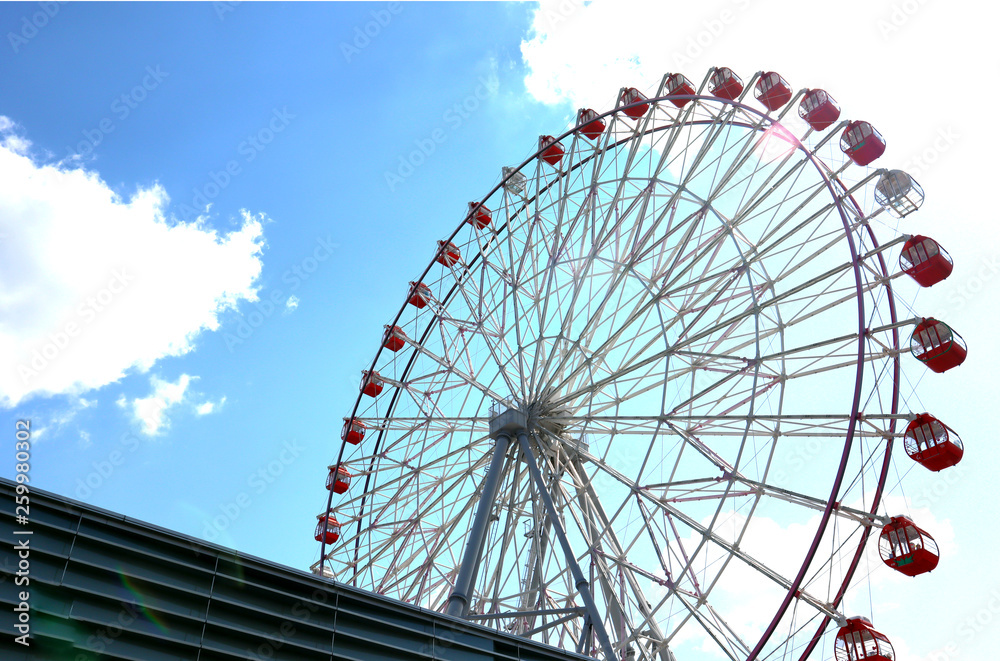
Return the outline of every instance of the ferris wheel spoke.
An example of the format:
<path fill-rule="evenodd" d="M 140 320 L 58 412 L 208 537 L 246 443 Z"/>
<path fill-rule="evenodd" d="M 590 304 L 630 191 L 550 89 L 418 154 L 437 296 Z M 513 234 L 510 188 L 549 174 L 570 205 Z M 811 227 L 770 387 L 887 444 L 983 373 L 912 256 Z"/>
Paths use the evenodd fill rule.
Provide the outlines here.
<path fill-rule="evenodd" d="M 392 467 L 384 470 L 389 475 L 384 479 L 378 480 L 376 493 L 385 500 L 385 504 L 379 506 L 384 508 L 378 512 L 371 512 L 368 516 L 374 520 L 384 512 L 394 499 L 405 499 L 409 487 L 418 476 L 422 474 L 426 482 L 428 478 L 435 475 L 435 471 L 441 470 L 443 476 L 435 479 L 442 484 L 448 479 L 453 479 L 452 489 L 457 483 L 455 477 L 447 478 L 444 474 L 444 470 L 455 462 L 460 456 L 471 453 L 470 448 L 463 446 L 451 450 L 432 460 L 428 460 L 419 471 L 407 466 L 407 461 L 394 462 Z M 365 495 L 360 495 L 344 502 L 345 508 L 359 506 Z M 480 468 L 485 464 L 483 458 L 472 466 Z M 372 461 L 384 458 L 380 455 L 371 457 Z M 384 471 L 381 469 L 374 469 L 376 475 Z M 434 487 L 433 482 L 430 487 L 425 485 L 424 489 Z M 413 497 L 420 496 L 416 492 Z"/>
<path fill-rule="evenodd" d="M 869 175 L 858 185 L 822 205 L 805 217 L 801 219 L 782 235 L 778 237 L 778 232 L 784 229 L 797 218 L 801 212 L 821 194 L 830 190 L 829 185 L 821 181 L 809 187 L 802 187 L 797 191 L 789 194 L 785 201 L 794 202 L 797 198 L 801 198 L 790 211 L 779 217 L 775 214 L 773 228 L 769 222 L 763 233 L 761 245 L 771 246 L 764 251 L 765 252 L 783 244 L 812 226 L 812 234 L 817 233 L 822 225 L 815 224 L 817 220 L 838 214 L 834 227 L 840 230 L 840 237 L 843 238 L 839 215 L 841 213 L 849 212 L 850 206 L 842 204 L 841 199 L 871 179 L 873 175 Z M 856 219 L 852 226 L 852 230 L 857 230 L 865 219 Z"/>
<path fill-rule="evenodd" d="M 675 352 L 671 347 L 651 354 L 630 364 L 618 367 L 617 371 L 606 377 L 596 380 L 584 390 L 577 390 L 567 394 L 555 402 L 555 406 L 565 405 L 575 400 L 587 392 L 599 391 L 615 383 L 627 383 L 630 377 L 641 383 L 646 383 L 645 390 L 637 390 L 638 395 L 658 385 L 645 378 L 651 373 L 662 373 L 666 371 L 658 366 Z M 726 356 L 720 356 L 727 360 L 742 360 L 741 369 L 729 371 L 726 376 L 703 393 L 713 389 L 733 376 L 744 373 L 748 365 L 742 358 Z M 701 365 L 690 365 L 672 374 L 667 372 L 666 380 L 682 378 L 688 371 L 697 370 Z M 643 373 L 638 371 L 646 367 L 651 372 Z"/>
<path fill-rule="evenodd" d="M 392 536 L 383 542 L 383 546 L 374 550 L 369 563 L 376 561 L 395 547 L 397 557 L 406 550 L 405 541 L 400 545 L 399 540 L 400 533 L 405 531 L 407 540 L 414 527 L 421 525 L 422 521 L 431 520 L 435 510 L 441 507 L 444 499 L 450 497 L 452 491 L 463 486 L 464 480 L 460 478 L 453 481 L 451 485 L 440 489 L 440 493 L 415 511 L 414 515 L 410 520 L 399 522 L 389 522 L 395 527 L 402 524 L 404 530 L 394 530 Z M 448 539 L 457 526 L 469 516 L 474 501 L 471 497 L 457 512 L 452 515 L 450 521 L 444 522 L 437 535 L 442 539 Z M 369 530 L 375 529 L 377 524 L 369 524 Z M 382 584 L 381 589 L 386 589 L 386 585 Z M 439 547 L 438 553 L 442 552 Z"/>
<path fill-rule="evenodd" d="M 436 363 L 443 371 L 434 373 L 435 377 L 443 374 L 448 377 L 453 376 L 459 379 L 467 385 L 477 390 L 487 397 L 497 400 L 503 399 L 503 396 L 492 390 L 486 385 L 479 382 L 476 378 L 462 370 L 457 368 L 454 363 L 446 358 L 439 356 L 424 345 L 413 343 L 413 345 L 418 352 Z M 412 386 L 417 380 L 409 381 L 407 386 Z M 444 389 L 443 383 L 439 388 Z M 419 398 L 414 397 L 415 401 Z"/>
<path fill-rule="evenodd" d="M 663 359 L 675 352 L 678 347 L 676 345 L 652 354 L 648 353 L 646 349 L 650 346 L 648 345 L 641 350 L 633 353 L 632 355 L 644 357 L 631 364 L 620 366 L 618 374 L 626 374 L 631 371 L 645 366 Z M 696 316 L 695 321 L 691 322 L 685 324 L 685 328 L 691 328 L 705 313 L 710 307 L 709 303 Z M 713 298 L 716 302 L 723 296 L 724 290 L 721 289 L 714 293 Z M 735 324 L 740 321 L 745 317 L 735 319 L 732 323 L 727 325 L 730 332 L 735 328 Z M 622 327 L 611 339 L 620 336 L 624 331 L 626 327 Z M 578 367 L 571 376 L 578 376 L 582 367 Z M 612 346 L 610 339 L 601 349 Z M 566 377 L 559 386 L 563 386 L 570 377 Z M 564 401 L 572 398 L 575 394 L 564 397 Z M 721 323 L 714 330 L 721 330 Z M 681 338 L 687 330 L 681 332 Z M 699 337 L 704 336 L 703 332 Z"/>
<path fill-rule="evenodd" d="M 759 482 L 740 476 L 739 481 L 753 489 L 755 493 L 783 500 L 790 503 L 822 512 L 828 504 L 828 499 L 804 494 L 787 489 Z M 836 516 L 863 526 L 870 526 L 882 522 L 883 518 L 867 511 L 854 508 L 838 503 L 833 511 Z"/>
<path fill-rule="evenodd" d="M 693 236 L 694 231 L 689 231 L 680 245 L 674 250 L 673 261 L 673 265 L 666 270 L 670 272 L 674 267 L 684 256 L 683 247 Z M 650 303 L 634 312 L 622 325 L 622 329 L 627 328 L 629 324 L 646 312 L 652 307 L 652 301 Z M 722 235 L 718 232 L 714 232 L 710 234 L 710 240 L 714 242 Z M 690 217 L 700 220 L 704 218 L 704 212 L 697 212 Z M 655 249 L 657 245 L 652 245 L 645 252 L 646 256 Z M 726 270 L 717 277 L 729 277 L 730 271 Z M 650 276 L 649 280 L 651 281 L 661 276 L 657 275 Z M 608 344 L 615 339 L 616 335 L 612 335 L 611 339 L 605 343 Z M 697 225 L 697 223 L 690 228 L 693 230 Z M 600 355 L 600 350 L 597 351 L 598 355 Z M 640 281 L 643 279 L 639 276 Z"/>
<path fill-rule="evenodd" d="M 470 339 L 478 337 L 486 347 L 490 359 L 495 366 L 502 366 L 514 353 L 505 341 L 503 336 L 505 324 L 502 316 L 492 331 L 485 329 L 486 322 L 492 318 L 492 311 L 484 311 L 480 309 L 478 319 L 460 322 L 456 320 L 448 320 L 458 327 L 463 338 L 466 332 L 471 333 Z M 516 387 L 507 370 L 498 368 L 498 372 L 509 392 L 517 392 Z M 469 340 L 467 340 L 464 347 L 468 366 L 470 374 L 475 374 L 471 359 L 468 354 Z M 466 291 L 462 289 L 462 294 L 470 310 L 475 306 Z M 484 295 L 482 288 L 478 294 L 481 301 Z"/>
<path fill-rule="evenodd" d="M 799 151 L 793 147 L 788 154 L 781 158 L 781 162 L 768 173 L 755 189 L 748 196 L 744 196 L 744 203 L 736 210 L 735 218 L 749 217 L 770 198 L 770 196 L 781 190 L 785 182 L 792 179 L 792 187 L 804 173 L 809 160 L 804 157 L 789 168 L 783 168 Z M 823 185 L 822 181 L 813 185 L 818 188 Z M 772 184 L 773 179 L 781 173 L 777 181 Z"/>
<path fill-rule="evenodd" d="M 569 300 L 560 306 L 564 311 L 561 323 L 557 321 L 558 331 L 557 337 L 578 346 L 591 330 L 589 323 L 585 326 L 579 340 L 571 341 L 570 330 L 581 314 L 587 314 L 590 309 L 590 300 L 586 299 L 578 306 L 584 293 L 584 285 L 596 277 L 610 278 L 612 284 L 607 288 L 614 291 L 614 283 L 618 282 L 624 273 L 629 267 L 623 255 L 613 255 L 610 260 L 597 259 L 591 254 L 573 258 L 581 264 L 572 271 L 572 277 L 564 287 L 569 291 L 565 294 Z M 543 390 L 553 378 L 544 372 L 537 379 L 542 385 L 535 389 L 537 393 Z M 554 363 L 559 346 L 559 342 L 554 342 L 546 363 L 548 365 Z M 561 360 L 552 372 L 557 375 L 562 369 L 568 352 L 564 352 Z M 596 315 L 607 305 L 608 301 L 606 297 L 597 308 Z M 605 273 L 600 273 L 595 267 L 606 264 L 609 270 Z M 636 222 L 641 225 L 642 210 Z M 632 211 L 630 206 L 625 215 Z M 550 277 L 550 282 L 555 279 Z"/>
<path fill-rule="evenodd" d="M 724 158 L 728 155 L 728 150 L 734 148 L 728 141 L 733 135 L 734 126 L 730 122 L 738 109 L 721 109 L 717 112 L 696 101 L 696 105 L 690 107 L 693 112 L 695 108 L 708 110 L 711 119 L 704 123 L 691 123 L 694 125 L 703 127 L 701 137 L 701 143 L 688 169 L 696 176 L 706 173 L 713 167 L 712 175 L 717 175 Z M 719 140 L 722 140 L 721 149 L 714 158 L 710 157 Z M 697 141 L 692 139 L 683 153 L 686 153 Z M 740 161 L 738 156 L 733 163 Z"/>
<path fill-rule="evenodd" d="M 793 369 L 788 372 L 788 378 L 808 376 L 821 372 L 846 367 L 846 357 L 853 356 L 857 365 L 858 356 L 856 348 L 850 352 L 841 354 L 834 353 L 839 349 L 845 349 L 855 345 L 861 336 L 858 332 L 801 346 L 785 349 L 779 352 L 762 357 L 760 361 L 773 361 L 778 359 L 803 361 L 805 365 L 797 370 Z M 913 322 L 899 322 L 886 326 L 870 329 L 865 332 L 865 337 L 908 324 Z M 885 349 L 873 354 L 862 353 L 860 357 L 861 361 L 867 361 L 884 358 Z M 839 356 L 843 361 L 832 365 L 814 366 L 824 359 L 830 359 L 837 360 Z M 824 353 L 817 355 L 809 353 L 824 348 Z"/>
<path fill-rule="evenodd" d="M 708 636 L 713 640 L 724 655 L 733 661 L 740 661 L 739 653 L 732 649 L 732 643 L 719 629 L 711 619 L 712 610 L 708 616 L 699 609 L 700 605 L 709 609 L 708 602 L 703 599 L 696 599 L 696 605 L 692 605 L 690 597 L 676 591 L 671 595 L 688 613 L 666 642 L 671 642 L 689 620 L 697 623 Z"/>
<path fill-rule="evenodd" d="M 566 469 L 572 477 L 577 495 L 575 499 L 568 494 L 562 481 L 556 483 L 561 492 L 563 502 L 569 503 L 577 499 L 581 507 L 570 509 L 576 524 L 589 548 L 581 557 L 589 556 L 611 560 L 621 569 L 627 567 L 631 570 L 623 573 L 623 578 L 627 583 L 632 597 L 631 602 L 649 622 L 647 636 L 653 641 L 662 641 L 663 637 L 640 587 L 631 572 L 635 568 L 624 560 L 629 549 L 622 546 L 593 488 L 592 482 L 578 456 L 567 458 L 561 467 Z M 606 603 L 613 609 L 608 618 L 613 622 L 620 621 L 631 629 L 630 640 L 636 636 L 636 630 L 626 618 L 626 604 L 619 598 L 614 589 L 614 577 L 606 563 L 598 562 L 597 566 L 601 585 Z M 603 542 L 609 545 L 611 556 L 603 550 Z M 626 641 L 619 640 L 622 646 Z"/>
<path fill-rule="evenodd" d="M 745 435 L 753 436 L 791 438 L 844 438 L 852 417 L 841 414 L 773 414 L 754 412 L 755 413 L 725 415 L 712 413 L 688 414 L 677 413 L 647 416 L 586 414 L 582 415 L 563 414 L 546 418 L 549 422 L 571 429 L 585 430 L 589 435 L 642 436 L 663 432 L 664 425 L 671 424 L 697 430 L 699 435 L 712 435 L 741 437 Z M 888 430 L 892 421 L 909 420 L 910 414 L 866 414 L 862 421 L 863 425 L 855 430 L 857 437 L 887 438 L 895 435 Z"/>
<path fill-rule="evenodd" d="M 465 433 L 480 432 L 488 426 L 489 418 L 484 416 L 465 416 L 461 417 L 439 416 L 428 416 L 423 415 L 406 417 L 402 416 L 394 417 L 387 421 L 383 418 L 356 417 L 355 419 L 363 423 L 368 430 L 384 432 L 401 432 L 405 436 L 420 429 L 425 430 L 429 433 L 449 433 L 458 432 Z"/>
<path fill-rule="evenodd" d="M 674 261 L 676 263 L 683 253 L 683 248 L 691 238 L 695 228 L 700 225 L 700 221 L 704 218 L 704 211 L 693 213 L 692 218 L 697 218 L 697 222 L 692 224 L 683 241 L 676 247 Z M 670 200 L 666 206 L 667 209 L 673 204 L 683 189 L 683 181 L 677 188 L 675 193 L 671 196 Z M 600 245 L 604 237 L 603 233 L 595 240 L 595 244 Z M 673 232 L 668 232 L 666 236 L 660 242 L 664 242 L 668 240 Z M 616 201 L 622 192 L 621 185 L 616 193 Z M 666 209 L 661 215 L 661 218 L 667 214 Z"/>
<path fill-rule="evenodd" d="M 657 483 L 644 485 L 643 489 L 664 493 L 658 498 L 661 502 L 669 504 L 680 504 L 692 502 L 713 501 L 726 499 L 753 498 L 764 496 L 775 498 L 796 505 L 822 512 L 829 502 L 826 498 L 808 495 L 748 478 L 737 471 L 727 471 L 728 478 L 722 476 L 712 479 L 707 479 L 692 483 L 687 481 L 680 483 Z M 875 515 L 870 512 L 838 504 L 834 509 L 834 514 L 844 520 L 864 526 L 870 526 L 883 521 L 883 517 Z M 746 486 L 747 490 L 739 491 L 730 490 L 724 484 L 729 479 Z"/>
<path fill-rule="evenodd" d="M 710 602 L 706 602 L 705 607 L 709 613 L 714 626 L 722 635 L 723 640 L 725 640 L 735 655 L 745 658 L 750 653 L 751 648 L 733 628 L 728 623 L 724 617 L 715 610 Z"/>
<path fill-rule="evenodd" d="M 791 581 L 741 550 L 715 532 L 709 527 L 703 525 L 675 506 L 656 498 L 624 475 L 605 464 L 588 457 L 603 470 L 656 510 L 660 511 L 671 520 L 677 520 L 690 530 L 702 537 L 695 552 L 691 556 L 683 573 L 687 572 L 703 545 L 709 542 L 722 549 L 731 557 L 739 559 L 746 565 L 772 581 L 780 587 L 787 590 L 791 587 Z M 830 610 L 823 602 L 803 592 L 798 598 L 805 601 L 821 612 L 836 616 L 835 612 Z M 702 597 L 709 596 L 707 590 Z"/>
<path fill-rule="evenodd" d="M 725 140 L 716 159 L 716 168 L 708 189 L 712 191 L 710 198 L 719 197 L 731 190 L 735 190 L 735 182 L 732 187 L 726 188 L 755 156 L 755 147 L 757 143 L 756 135 L 765 120 L 753 118 L 742 123 L 732 122 L 725 126 Z M 733 135 L 739 130 L 743 135 Z M 720 176 L 718 172 L 720 168 L 724 170 Z M 737 150 L 735 155 L 731 154 L 731 150 Z"/>
<path fill-rule="evenodd" d="M 602 258 L 598 258 L 594 250 L 590 249 L 586 254 L 581 253 L 574 256 L 581 263 L 572 273 L 572 278 L 569 282 L 570 300 L 558 331 L 560 337 L 571 337 L 569 329 L 577 321 L 580 313 L 589 314 L 589 319 L 581 329 L 578 336 L 582 339 L 593 333 L 592 325 L 595 318 L 599 318 L 601 311 L 608 305 L 610 296 L 632 263 L 630 257 L 628 262 L 622 253 L 622 240 L 613 231 L 635 212 L 639 214 L 636 220 L 641 229 L 644 208 L 649 186 L 640 193 L 638 198 L 632 199 L 623 214 L 615 213 L 616 218 L 610 229 L 604 228 L 596 242 L 611 241 L 607 244 L 614 251 L 610 259 L 606 261 Z M 595 276 L 606 277 L 595 268 L 599 265 L 606 263 L 611 267 L 608 273 L 611 279 L 600 298 L 600 302 L 595 310 L 591 312 L 592 302 L 586 298 L 583 305 L 576 307 L 586 286 Z M 562 368 L 561 364 L 554 370 L 557 374 Z M 628 243 L 630 239 L 626 238 L 624 242 Z"/>

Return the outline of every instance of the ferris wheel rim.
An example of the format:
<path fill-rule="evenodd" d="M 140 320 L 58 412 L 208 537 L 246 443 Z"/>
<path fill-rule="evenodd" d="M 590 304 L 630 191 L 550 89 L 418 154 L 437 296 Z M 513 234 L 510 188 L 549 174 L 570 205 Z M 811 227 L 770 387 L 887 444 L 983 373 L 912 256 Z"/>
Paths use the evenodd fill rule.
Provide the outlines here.
<path fill-rule="evenodd" d="M 815 555 L 819 539 L 829 520 L 846 469 L 849 452 L 854 439 L 856 416 L 860 402 L 863 376 L 865 337 L 864 339 L 864 307 L 859 270 L 858 255 L 848 220 L 838 199 L 836 203 L 844 225 L 846 235 L 854 260 L 855 283 L 859 310 L 858 353 L 855 385 L 851 418 L 845 440 L 845 449 L 839 468 L 835 487 L 828 501 L 821 528 L 817 532 L 809 556 L 803 563 L 795 583 L 788 591 L 781 610 L 777 615 L 765 635 L 757 645 L 758 649 L 763 646 L 773 630 L 801 582 Z M 732 106 L 758 115 L 761 121 L 756 125 L 745 125 L 757 131 L 766 120 L 774 124 L 779 123 L 767 114 L 740 103 L 701 95 L 694 95 L 691 99 L 706 100 Z M 499 182 L 477 205 L 481 206 L 501 190 L 514 173 L 520 172 L 532 162 L 541 164 L 540 154 L 544 150 L 540 149 Z M 831 180 L 802 143 L 796 138 L 796 149 L 803 152 L 826 183 L 827 187 L 834 196 L 833 183 L 837 178 Z M 385 414 L 387 420 L 395 409 L 397 399 L 403 395 L 398 387 L 393 393 Z M 368 369 L 375 370 L 384 349 L 380 345 Z M 356 416 L 364 395 L 358 392 L 351 414 L 352 419 Z M 391 323 L 396 325 L 405 312 L 407 304 L 405 300 Z M 446 240 L 451 241 L 462 231 L 464 224 L 463 220 Z M 426 278 L 435 263 L 431 260 L 420 276 L 420 281 Z M 579 127 L 574 127 L 559 136 L 558 141 L 577 133 Z M 599 115 L 601 119 L 621 112 L 622 106 Z M 648 99 L 649 104 L 656 104 L 668 99 L 666 95 Z M 431 332 L 432 327 L 441 322 L 435 313 L 435 319 L 427 325 L 426 332 Z M 341 443 L 341 451 L 338 457 L 337 466 L 341 464 L 346 443 Z M 446 298 L 448 301 L 460 284 L 456 282 Z M 321 558 L 325 558 L 325 543 L 321 548 Z M 626 143 L 635 138 L 623 138 L 619 143 Z M 656 130 L 666 130 L 671 126 L 661 126 Z M 645 135 L 637 127 L 636 135 Z M 382 432 L 380 431 L 377 443 L 381 443 Z M 751 660 L 756 657 L 756 652 L 749 657 Z M 331 493 L 327 510 L 332 502 Z M 858 565 L 856 561 L 851 571 Z M 604 149 L 611 149 L 606 144 Z M 371 479 L 371 472 L 367 479 Z M 366 485 L 365 492 L 369 491 Z"/>
<path fill-rule="evenodd" d="M 894 444 L 896 419 L 890 421 L 888 432 L 891 436 L 887 439 L 883 462 L 869 514 L 875 515 L 881 503 L 891 463 L 892 449 Z M 854 557 L 834 597 L 832 605 L 838 609 L 864 555 L 866 545 L 872 529 L 866 528 L 860 536 Z M 886 297 L 891 322 L 894 326 L 898 320 L 893 290 L 884 256 L 880 251 L 878 255 L 878 264 L 882 275 L 885 279 Z M 890 414 L 898 416 L 900 395 L 901 362 L 897 354 L 893 364 L 893 395 L 890 407 Z M 813 636 L 800 655 L 800 661 L 805 661 L 812 653 L 832 619 L 827 616 L 822 619 Z M 876 248 L 879 244 L 874 231 L 868 226 L 866 232 Z M 900 346 L 898 328 L 893 328 L 893 346 Z M 860 207 L 854 197 L 848 197 L 860 213 Z"/>

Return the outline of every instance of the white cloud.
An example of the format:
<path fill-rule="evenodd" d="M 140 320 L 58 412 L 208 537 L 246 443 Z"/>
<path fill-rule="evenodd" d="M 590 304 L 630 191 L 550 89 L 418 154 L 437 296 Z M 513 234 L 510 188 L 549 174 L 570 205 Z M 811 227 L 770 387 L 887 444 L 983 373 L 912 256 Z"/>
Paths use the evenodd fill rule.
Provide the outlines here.
<path fill-rule="evenodd" d="M 286 302 L 285 311 L 284 309 L 285 314 L 289 314 L 295 310 L 299 305 L 299 298 L 294 295 L 290 295 Z"/>
<path fill-rule="evenodd" d="M 149 380 L 154 392 L 148 397 L 134 399 L 129 406 L 124 396 L 119 398 L 118 405 L 125 407 L 131 406 L 133 418 L 140 426 L 140 430 L 144 435 L 155 436 L 170 426 L 170 422 L 166 415 L 167 410 L 180 404 L 184 401 L 187 389 L 192 379 L 188 374 L 182 374 L 174 384 L 154 376 Z"/>
<path fill-rule="evenodd" d="M 71 400 L 68 408 L 47 417 L 44 422 L 33 427 L 32 432 L 32 438 L 33 442 L 37 442 L 43 437 L 54 431 L 59 431 L 73 421 L 80 412 L 93 406 L 98 402 L 95 400 L 90 400 L 80 397 L 76 397 Z"/>
<path fill-rule="evenodd" d="M 81 430 L 78 444 L 81 449 L 85 449 L 89 448 L 92 444 L 91 435 L 86 431 Z"/>
<path fill-rule="evenodd" d="M 652 75 L 659 75 L 659 71 L 648 66 L 657 53 L 663 51 L 663 29 L 671 24 L 656 15 L 666 16 L 676 13 L 677 7 L 672 4 L 643 3 L 638 13 L 630 11 L 626 6 L 634 2 L 595 2 L 585 6 L 574 0 L 543 0 L 535 12 L 529 39 L 522 42 L 521 48 L 523 60 L 529 72 L 525 79 L 525 86 L 529 94 L 544 103 L 572 102 L 576 107 L 592 107 L 600 112 L 602 107 L 613 103 L 615 93 L 624 85 L 644 87 Z M 629 21 L 623 26 L 622 13 L 645 16 L 642 21 Z M 608 30 L 611 25 L 622 25 L 621 30 Z"/>
<path fill-rule="evenodd" d="M 194 407 L 197 415 L 201 416 L 211 414 L 223 406 L 227 399 L 224 395 L 218 402 L 208 401 Z"/>
<path fill-rule="evenodd" d="M 201 399 L 201 395 L 191 390 L 189 385 L 199 377 L 181 373 L 176 382 L 172 383 L 155 376 L 150 377 L 152 393 L 148 396 L 134 399 L 130 402 L 124 394 L 115 401 L 119 407 L 131 413 L 134 422 L 139 425 L 140 432 L 148 436 L 156 436 L 166 431 L 170 425 L 169 411 L 184 408 L 192 411 L 199 417 L 217 412 L 227 401 L 225 395 L 216 401 L 208 400 L 198 403 L 192 400 Z"/>
<path fill-rule="evenodd" d="M 38 163 L 26 153 L 29 142 L 14 135 L 17 126 L 7 117 L 0 119 L 0 235 L 6 236 L 0 244 L 0 351 L 0 406 L 10 407 L 35 394 L 82 393 L 116 381 L 132 368 L 147 371 L 161 358 L 190 352 L 199 333 L 219 328 L 219 313 L 243 300 L 256 301 L 263 243 L 262 217 L 244 212 L 240 228 L 224 235 L 208 227 L 203 219 L 185 224 L 164 216 L 168 195 L 159 185 L 139 189 L 126 201 L 92 171 Z"/>

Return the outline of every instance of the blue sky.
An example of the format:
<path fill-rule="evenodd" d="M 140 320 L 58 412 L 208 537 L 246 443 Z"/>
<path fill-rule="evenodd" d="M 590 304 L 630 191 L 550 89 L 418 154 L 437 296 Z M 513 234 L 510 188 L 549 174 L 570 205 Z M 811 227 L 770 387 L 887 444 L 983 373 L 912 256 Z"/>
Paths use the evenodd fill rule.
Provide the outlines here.
<path fill-rule="evenodd" d="M 990 590 L 1000 589 L 1000 572 L 983 547 L 980 513 L 997 508 L 987 486 L 1000 457 L 986 416 L 995 398 L 998 248 L 995 212 L 978 191 L 991 191 L 995 132 L 984 129 L 997 92 L 979 87 L 998 59 L 984 28 L 998 17 L 950 10 L 933 3 L 849 2 L 827 12 L 775 0 L 722 2 L 674 8 L 563 1 L 543 4 L 487 3 L 235 3 L 107 4 L 3 3 L 0 7 L 0 135 L 4 166 L 27 177 L 17 188 L 0 183 L 0 421 L 32 420 L 31 481 L 40 488 L 296 567 L 308 567 L 318 556 L 311 529 L 322 504 L 326 466 L 336 457 L 341 419 L 354 403 L 360 371 L 370 363 L 383 330 L 442 238 L 460 222 L 467 202 L 481 197 L 499 180 L 500 166 L 519 163 L 535 150 L 538 134 L 561 132 L 581 105 L 606 110 L 622 84 L 654 89 L 663 72 L 681 70 L 698 83 L 710 65 L 729 65 L 747 80 L 755 70 L 779 69 L 794 86 L 828 88 L 849 115 L 870 119 L 890 142 L 884 164 L 914 173 L 929 199 L 908 230 L 937 237 L 957 260 L 952 279 L 906 302 L 951 323 L 971 345 L 969 363 L 949 375 L 922 375 L 911 408 L 930 411 L 963 434 L 970 459 L 958 479 L 910 472 L 905 496 L 922 499 L 953 532 L 953 562 L 965 568 L 937 588 L 948 605 L 937 631 L 908 630 L 900 659 L 973 658 L 996 632 Z M 894 625 L 906 626 L 905 598 L 882 597 Z M 4 458 L 0 475 L 13 477 L 13 458 Z M 979 631 L 962 628 L 979 615 Z"/>

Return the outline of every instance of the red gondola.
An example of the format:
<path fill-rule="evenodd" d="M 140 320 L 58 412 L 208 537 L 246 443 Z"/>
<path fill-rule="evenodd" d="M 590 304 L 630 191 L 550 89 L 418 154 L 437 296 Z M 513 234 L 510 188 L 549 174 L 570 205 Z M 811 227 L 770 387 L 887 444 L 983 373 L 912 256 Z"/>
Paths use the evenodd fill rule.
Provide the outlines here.
<path fill-rule="evenodd" d="M 708 89 L 711 94 L 719 98 L 734 100 L 743 92 L 743 81 L 732 70 L 727 67 L 720 67 L 715 69 L 710 78 Z"/>
<path fill-rule="evenodd" d="M 431 293 L 430 288 L 421 282 L 410 282 L 410 288 L 408 296 L 408 303 L 420 309 L 424 308 L 431 301 Z"/>
<path fill-rule="evenodd" d="M 477 229 L 483 229 L 489 225 L 491 221 L 491 210 L 484 205 L 474 202 L 468 202 L 469 210 L 466 222 L 473 225 Z"/>
<path fill-rule="evenodd" d="M 460 249 L 449 241 L 438 240 L 438 250 L 436 256 L 435 261 L 446 267 L 450 267 L 457 263 L 461 258 Z"/>
<path fill-rule="evenodd" d="M 318 517 L 319 521 L 315 531 L 315 537 L 316 541 L 332 544 L 338 540 L 341 532 L 341 528 L 340 524 L 332 514 L 325 516 L 321 515 Z"/>
<path fill-rule="evenodd" d="M 785 79 L 775 72 L 768 72 L 761 75 L 755 86 L 755 98 L 759 101 L 770 111 L 776 111 L 787 103 L 793 94 L 788 83 Z"/>
<path fill-rule="evenodd" d="M 967 356 L 967 348 L 962 338 L 944 323 L 932 318 L 925 318 L 917 325 L 911 337 L 910 342 L 911 353 L 919 360 L 924 363 L 934 372 L 941 373 L 946 371 L 963 363 Z"/>
<path fill-rule="evenodd" d="M 634 103 L 639 104 L 623 110 L 625 114 L 632 119 L 636 120 L 642 117 L 649 109 L 649 103 L 638 103 L 647 99 L 644 95 L 635 88 L 630 87 L 625 89 L 620 98 L 620 106 L 627 106 Z"/>
<path fill-rule="evenodd" d="M 551 166 L 557 167 L 565 152 L 561 144 L 556 141 L 554 137 L 546 135 L 539 136 L 539 150 L 541 150 L 541 158 Z"/>
<path fill-rule="evenodd" d="M 348 490 L 353 476 L 347 469 L 341 466 L 334 472 L 334 466 L 329 466 L 329 473 L 326 482 L 326 486 L 327 490 L 333 490 L 334 493 L 343 494 Z"/>
<path fill-rule="evenodd" d="M 900 170 L 891 170 L 882 175 L 876 185 L 875 196 L 877 203 L 898 218 L 902 218 L 917 210 L 922 205 L 924 198 L 924 192 L 917 182 L 908 174 Z"/>
<path fill-rule="evenodd" d="M 578 115 L 577 123 L 580 131 L 584 136 L 593 141 L 597 139 L 605 129 L 605 123 L 598 118 L 598 113 L 591 109 L 580 109 Z"/>
<path fill-rule="evenodd" d="M 799 116 L 807 122 L 814 130 L 821 131 L 827 128 L 839 119 L 841 112 L 840 106 L 827 92 L 821 89 L 814 89 L 806 92 L 801 101 L 798 110 Z"/>
<path fill-rule="evenodd" d="M 880 554 L 884 563 L 899 572 L 911 577 L 933 570 L 938 565 L 939 555 L 936 543 L 929 534 L 916 526 L 912 520 L 904 516 L 895 516 L 884 528 L 880 536 L 879 547 Z"/>
<path fill-rule="evenodd" d="M 402 329 L 398 326 L 392 326 L 386 325 L 383 340 L 383 347 L 391 351 L 395 352 L 401 349 L 406 343 L 408 337 Z"/>
<path fill-rule="evenodd" d="M 904 244 L 900 256 L 900 263 L 901 269 L 923 287 L 929 287 L 947 278 L 953 270 L 953 262 L 948 253 L 933 239 L 920 235 L 911 236 Z"/>
<path fill-rule="evenodd" d="M 346 418 L 345 416 L 341 436 L 342 440 L 354 445 L 358 445 L 364 437 L 367 429 L 366 425 L 360 420 L 356 418 Z"/>
<path fill-rule="evenodd" d="M 910 457 L 930 470 L 936 472 L 957 464 L 964 456 L 964 447 L 960 438 L 954 431 L 929 414 L 924 413 L 916 416 L 906 428 L 904 436 L 904 448 Z"/>
<path fill-rule="evenodd" d="M 682 74 L 676 73 L 668 76 L 666 83 L 666 97 L 673 97 L 685 95 L 694 95 L 695 91 L 693 83 Z M 691 100 L 689 99 L 681 99 L 671 98 L 671 102 L 680 109 Z"/>
<path fill-rule="evenodd" d="M 362 372 L 363 376 L 361 384 L 361 391 L 366 395 L 373 397 L 378 396 L 382 391 L 384 387 L 384 381 L 377 371 L 368 372 L 367 370 Z"/>
<path fill-rule="evenodd" d="M 853 617 L 847 619 L 846 624 L 839 631 L 835 640 L 835 661 L 893 661 L 895 655 L 891 644 L 885 636 L 873 628 L 871 623 L 866 617 Z"/>
<path fill-rule="evenodd" d="M 860 166 L 867 165 L 881 156 L 886 148 L 886 142 L 879 132 L 866 121 L 853 121 L 847 126 L 842 134 L 840 142 L 841 150 L 856 164 Z"/>

